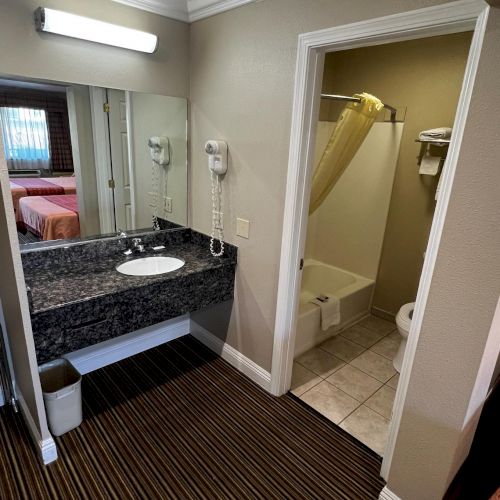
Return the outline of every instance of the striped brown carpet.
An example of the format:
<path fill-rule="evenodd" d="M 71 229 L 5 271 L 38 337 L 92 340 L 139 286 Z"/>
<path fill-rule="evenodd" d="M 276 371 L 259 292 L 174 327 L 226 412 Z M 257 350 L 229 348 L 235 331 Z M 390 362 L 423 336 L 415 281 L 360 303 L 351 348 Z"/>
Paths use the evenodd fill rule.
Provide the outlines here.
<path fill-rule="evenodd" d="M 187 336 L 87 375 L 83 382 L 85 420 L 79 428 L 56 439 L 60 460 L 46 467 L 39 464 L 21 418 L 5 408 L 0 413 L 0 495 L 1 499 L 34 498 L 129 498 L 286 499 L 376 499 L 384 484 L 379 475 L 380 459 L 339 428 L 314 412 L 293 396 L 273 398 L 191 337 Z"/>

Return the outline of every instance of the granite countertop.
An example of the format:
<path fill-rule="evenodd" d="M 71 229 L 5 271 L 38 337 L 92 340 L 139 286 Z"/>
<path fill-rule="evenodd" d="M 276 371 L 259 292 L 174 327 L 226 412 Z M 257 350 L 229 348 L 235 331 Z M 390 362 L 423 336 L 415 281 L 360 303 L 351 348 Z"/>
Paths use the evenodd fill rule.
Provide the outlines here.
<path fill-rule="evenodd" d="M 134 289 L 138 290 L 144 287 L 181 278 L 211 269 L 215 269 L 230 265 L 234 265 L 236 261 L 236 255 L 230 254 L 222 258 L 212 257 L 205 242 L 195 241 L 175 241 L 168 245 L 163 250 L 157 251 L 152 250 L 151 245 L 146 245 L 146 251 L 126 257 L 123 253 L 123 248 L 118 248 L 112 253 L 96 255 L 94 259 L 83 258 L 78 260 L 73 259 L 66 261 L 62 259 L 58 261 L 52 266 L 28 266 L 25 270 L 25 282 L 31 289 L 32 298 L 31 309 L 31 314 L 49 311 L 56 308 Z M 152 255 L 177 257 L 185 261 L 185 266 L 175 271 L 157 276 L 133 276 L 121 274 L 114 268 L 118 265 L 129 260 L 147 257 Z"/>
<path fill-rule="evenodd" d="M 48 248 L 22 250 L 22 259 L 26 283 L 31 289 L 29 294 L 33 335 L 38 363 L 44 363 L 75 351 L 199 310 L 233 299 L 237 253 L 237 248 L 229 244 L 225 244 L 223 257 L 213 257 L 209 251 L 210 237 L 189 229 L 175 229 L 143 233 L 141 239 L 146 251 L 127 256 L 123 252 L 132 246 L 134 234 L 121 238 L 98 239 L 79 243 L 64 243 Z M 172 272 L 154 276 L 129 276 L 117 272 L 115 267 L 127 261 L 153 255 L 177 257 L 185 261 L 184 267 Z M 159 246 L 166 248 L 156 251 L 152 248 Z"/>

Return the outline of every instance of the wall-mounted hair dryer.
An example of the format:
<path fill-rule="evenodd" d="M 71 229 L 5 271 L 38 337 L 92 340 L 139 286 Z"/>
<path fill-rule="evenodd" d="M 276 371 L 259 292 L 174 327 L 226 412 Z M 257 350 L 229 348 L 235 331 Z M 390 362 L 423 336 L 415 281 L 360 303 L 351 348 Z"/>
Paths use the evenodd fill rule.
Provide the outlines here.
<path fill-rule="evenodd" d="M 227 145 L 224 141 L 210 140 L 205 143 L 205 151 L 208 155 L 208 164 L 210 172 L 211 180 L 212 208 L 212 226 L 210 246 L 211 254 L 215 257 L 221 257 L 224 253 L 223 230 L 223 216 L 221 194 L 222 196 L 221 176 L 227 172 Z M 216 232 L 219 245 L 219 250 L 215 251 Z"/>
<path fill-rule="evenodd" d="M 170 145 L 168 137 L 154 136 L 148 139 L 148 144 L 153 162 L 161 166 L 168 166 L 170 163 Z"/>
<path fill-rule="evenodd" d="M 209 163 L 208 161 L 209 168 L 212 172 L 218 175 L 224 175 L 227 171 L 227 145 L 224 141 L 210 140 L 205 143 L 205 151 L 209 156 Z"/>

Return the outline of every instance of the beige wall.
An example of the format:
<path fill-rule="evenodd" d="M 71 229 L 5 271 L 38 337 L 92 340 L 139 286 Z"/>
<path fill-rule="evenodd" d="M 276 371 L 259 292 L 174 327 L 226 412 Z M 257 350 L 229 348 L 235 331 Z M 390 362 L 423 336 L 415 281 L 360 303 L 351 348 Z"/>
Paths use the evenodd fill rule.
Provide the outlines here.
<path fill-rule="evenodd" d="M 306 245 L 306 256 L 374 280 L 376 279 L 382 247 L 401 138 L 404 126 L 402 123 L 375 123 L 347 168 L 326 198 L 314 213 L 309 216 Z M 315 162 L 318 164 L 336 124 L 332 122 L 319 121 L 316 133 L 316 147 Z"/>
<path fill-rule="evenodd" d="M 236 287 L 237 302 L 234 306 L 227 331 L 217 331 L 231 345 L 267 370 L 271 367 L 272 350 L 288 156 L 297 43 L 301 33 L 442 3 L 431 0 L 380 0 L 375 3 L 364 0 L 267 0 L 244 6 L 195 23 L 191 27 L 190 97 L 191 101 L 191 226 L 208 234 L 211 224 L 210 181 L 203 145 L 207 139 L 225 139 L 229 146 L 229 169 L 223 184 L 225 239 L 239 246 L 239 262 Z M 235 235 L 235 217 L 248 218 L 251 222 L 249 241 Z M 202 324 L 212 313 L 195 315 Z"/>
<path fill-rule="evenodd" d="M 500 233 L 498 229 L 500 218 L 500 170 L 499 166 L 500 144 L 498 132 L 500 128 L 500 67 L 498 50 L 500 46 L 500 9 L 492 9 L 490 15 L 453 187 L 453 193 L 449 205 L 408 390 L 404 411 L 388 481 L 389 488 L 406 500 L 441 497 L 468 450 L 479 412 L 475 402 L 485 396 L 475 386 L 482 360 L 490 358 L 489 374 L 493 371 L 494 360 L 498 355 L 499 341 L 487 345 L 487 338 L 498 334 L 498 319 L 495 328 L 490 329 L 500 293 Z"/>
<path fill-rule="evenodd" d="M 240 247 L 235 303 L 228 328 L 217 321 L 225 312 L 218 309 L 219 317 L 209 313 L 197 315 L 197 319 L 217 328 L 230 344 L 265 368 L 270 368 L 283 214 L 297 39 L 299 33 L 426 6 L 443 2 L 355 1 L 265 0 L 195 23 L 191 33 L 192 55 L 191 61 L 192 139 L 191 217 L 193 227 L 206 232 L 210 229 L 210 205 L 203 142 L 209 138 L 227 139 L 230 149 L 230 168 L 225 181 L 226 238 Z M 467 449 L 474 422 L 465 418 L 500 291 L 499 231 L 500 201 L 498 194 L 500 145 L 497 132 L 500 128 L 500 98 L 498 50 L 500 46 L 500 15 L 498 10 L 491 15 L 463 148 L 456 178 L 456 191 L 451 201 L 426 313 L 388 482 L 389 488 L 403 499 L 440 498 Z M 248 217 L 252 222 L 250 240 L 235 237 L 235 216 Z"/>
<path fill-rule="evenodd" d="M 202 145 L 207 138 L 226 138 L 230 147 L 230 170 L 225 180 L 226 238 L 240 246 L 236 299 L 227 333 L 229 343 L 265 368 L 270 369 L 289 139 L 297 34 L 444 2 L 429 0 L 382 0 L 375 2 L 355 0 L 265 0 L 195 23 L 191 29 L 192 167 L 191 203 L 193 228 L 208 232 L 210 227 L 209 177 Z M 497 132 L 500 128 L 498 48 L 500 44 L 500 16 L 496 12 L 491 21 L 470 116 L 456 180 L 457 191 L 451 203 L 422 332 L 388 486 L 403 498 L 438 498 L 444 487 L 443 476 L 453 469 L 460 456 L 449 457 L 450 449 L 461 446 L 467 395 L 478 368 L 500 289 L 499 235 L 497 228 L 500 212 L 498 157 L 500 153 Z M 122 55 L 106 59 L 108 49 L 93 47 L 93 54 L 72 41 L 49 42 L 55 50 L 41 49 L 40 36 L 32 31 L 28 19 L 37 3 L 26 1 L 2 0 L 0 23 L 0 71 L 5 72 L 68 80 L 75 73 L 75 81 L 109 87 L 125 86 L 142 91 L 180 95 L 185 82 L 182 60 L 179 64 L 182 83 L 172 65 L 153 62 L 154 56 Z M 103 3 L 97 0 L 83 2 L 59 0 L 46 5 L 64 7 L 79 13 L 97 16 Z M 102 19 L 125 22 L 131 10 L 108 2 L 102 10 Z M 252 222 L 250 240 L 235 237 L 235 216 L 248 217 Z M 137 11 L 137 19 L 166 22 Z M 8 48 L 19 47 L 16 57 L 6 58 Z M 8 260 L 5 231 L 0 243 Z M 23 297 L 15 300 L 11 310 L 16 312 Z M 0 225 L 5 225 L 4 214 L 0 209 Z M 172 23 L 172 33 L 183 24 Z M 170 54 L 174 61 L 178 55 L 177 48 Z"/>
<path fill-rule="evenodd" d="M 170 144 L 171 162 L 168 167 L 160 169 L 160 179 L 158 216 L 181 225 L 187 225 L 187 139 L 186 135 L 187 103 L 185 99 L 139 93 L 131 93 L 131 100 L 131 140 L 133 158 L 132 165 L 136 203 L 136 228 L 151 227 L 153 209 L 151 204 L 153 200 L 150 194 L 152 187 L 152 162 L 148 145 L 148 139 L 153 136 L 164 136 L 169 138 Z M 163 200 L 165 175 L 167 175 L 167 191 L 166 196 L 172 198 L 172 213 L 165 212 Z"/>
<path fill-rule="evenodd" d="M 462 82 L 472 33 L 460 33 L 449 35 L 331 53 L 326 55 L 323 85 L 323 92 L 350 95 L 364 91 L 374 94 L 383 101 L 399 108 L 407 108 L 405 124 L 397 167 L 373 304 L 377 308 L 395 315 L 402 304 L 415 300 L 426 247 L 435 207 L 434 198 L 438 177 L 419 176 L 416 158 L 421 148 L 415 141 L 421 130 L 443 126 L 452 126 Z M 333 101 L 323 101 L 320 117 L 336 120 L 339 112 L 339 105 Z"/>
<path fill-rule="evenodd" d="M 0 260 L 1 264 L 0 295 L 12 359 L 17 397 L 21 394 L 26 404 L 27 408 L 41 438 L 46 439 L 50 437 L 47 426 L 40 383 L 37 370 L 37 364 L 29 314 L 27 297 L 25 292 L 24 275 L 22 267 L 14 215 L 11 199 L 11 194 L 7 167 L 0 130 Z"/>
<path fill-rule="evenodd" d="M 73 13 L 158 34 L 160 43 L 158 51 L 151 55 L 44 33 L 35 32 L 33 12 L 41 4 L 40 0 L 0 0 L 0 75 L 18 76 L 92 85 L 107 88 L 116 88 L 183 97 L 187 96 L 188 85 L 189 28 L 187 24 L 119 4 L 110 0 L 49 0 L 42 2 L 43 6 L 62 9 Z"/>

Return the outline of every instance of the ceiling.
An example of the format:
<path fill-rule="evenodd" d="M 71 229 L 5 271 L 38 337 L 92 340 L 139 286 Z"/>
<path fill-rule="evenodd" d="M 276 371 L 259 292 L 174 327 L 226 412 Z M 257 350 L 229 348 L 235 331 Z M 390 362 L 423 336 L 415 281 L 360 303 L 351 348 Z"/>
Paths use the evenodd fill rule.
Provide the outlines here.
<path fill-rule="evenodd" d="M 143 10 L 171 18 L 187 22 L 193 22 L 253 2 L 257 0 L 113 0 L 113 1 Z"/>

